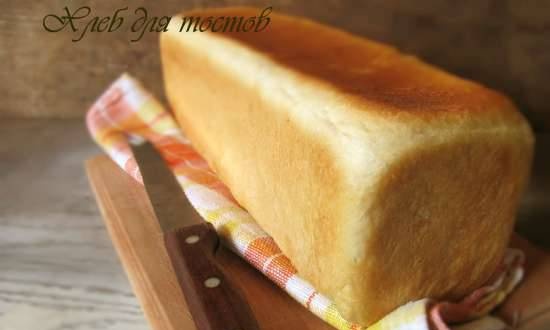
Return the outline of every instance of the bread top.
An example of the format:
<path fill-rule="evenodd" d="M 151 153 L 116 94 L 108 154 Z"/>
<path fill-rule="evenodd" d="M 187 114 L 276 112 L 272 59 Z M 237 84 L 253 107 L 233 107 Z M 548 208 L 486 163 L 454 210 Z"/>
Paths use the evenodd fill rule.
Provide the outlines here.
<path fill-rule="evenodd" d="M 277 63 L 312 83 L 331 90 L 352 106 L 348 107 L 351 111 L 362 111 L 377 115 L 390 116 L 392 120 L 411 118 L 429 120 L 434 117 L 449 115 L 460 118 L 464 113 L 477 115 L 504 116 L 509 120 L 522 120 L 512 102 L 504 95 L 471 81 L 462 79 L 421 61 L 415 57 L 401 53 L 393 47 L 358 37 L 346 32 L 302 18 L 293 17 L 279 14 L 274 11 L 269 14 L 270 22 L 265 29 L 259 32 L 204 32 L 235 41 Z M 258 8 L 238 7 L 234 8 L 207 9 L 185 12 L 182 16 L 218 17 L 241 16 L 245 18 L 259 15 L 262 10 Z"/>
<path fill-rule="evenodd" d="M 520 144 L 529 149 L 533 142 L 533 135 L 526 121 L 508 98 L 479 84 L 456 77 L 411 56 L 401 54 L 394 48 L 353 35 L 306 19 L 271 13 L 269 26 L 260 32 L 178 32 L 182 17 L 206 17 L 258 16 L 262 10 L 258 8 L 224 8 L 189 11 L 172 20 L 169 31 L 161 36 L 169 46 L 181 52 L 180 62 L 185 63 L 185 54 L 192 53 L 231 77 L 254 94 L 250 99 L 249 111 L 277 111 L 313 141 L 316 149 L 322 150 L 343 176 L 338 184 L 331 181 L 332 176 L 327 175 L 326 186 L 347 185 L 354 194 L 346 197 L 346 203 L 363 205 L 380 184 L 381 173 L 387 171 L 388 166 L 417 151 L 452 143 L 466 144 L 485 139 Z M 364 257 L 367 226 L 365 222 L 357 221 L 357 225 L 350 225 L 343 253 L 351 260 L 360 260 Z M 258 99 L 271 105 L 268 110 L 258 106 Z M 361 219 L 362 214 L 352 214 L 348 219 Z M 193 68 L 189 66 L 185 74 L 193 74 Z M 216 97 L 218 91 L 210 90 L 211 97 Z"/>

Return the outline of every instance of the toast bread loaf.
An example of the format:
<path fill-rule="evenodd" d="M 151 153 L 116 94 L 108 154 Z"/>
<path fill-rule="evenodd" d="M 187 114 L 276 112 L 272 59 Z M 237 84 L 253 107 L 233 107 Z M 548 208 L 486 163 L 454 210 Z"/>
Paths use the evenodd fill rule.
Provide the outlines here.
<path fill-rule="evenodd" d="M 335 302 L 339 311 L 349 320 L 368 326 L 404 303 L 422 298 L 459 299 L 487 281 L 500 262 L 512 232 L 519 199 L 529 173 L 534 138 L 527 122 L 508 98 L 479 84 L 456 77 L 388 46 L 304 19 L 271 13 L 269 25 L 262 32 L 178 32 L 182 17 L 257 16 L 261 10 L 253 8 L 225 8 L 191 11 L 172 19 L 170 30 L 161 36 L 161 54 L 167 97 L 184 132 L 238 201 L 275 240 L 302 276 Z"/>

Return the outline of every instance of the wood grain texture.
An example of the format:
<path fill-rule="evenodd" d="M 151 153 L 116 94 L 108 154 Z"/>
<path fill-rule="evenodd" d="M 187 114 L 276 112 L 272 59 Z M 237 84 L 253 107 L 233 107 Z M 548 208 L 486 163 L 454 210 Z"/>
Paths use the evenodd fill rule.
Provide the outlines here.
<path fill-rule="evenodd" d="M 487 0 L 475 1 L 429 0 L 412 1 L 396 0 L 334 0 L 318 3 L 301 0 L 196 0 L 191 1 L 165 0 L 150 2 L 139 0 L 128 2 L 121 0 L 107 1 L 75 0 L 70 2 L 51 0 L 38 2 L 27 0 L 3 0 L 0 15 L 0 77 L 0 116 L 47 117 L 53 116 L 66 117 L 81 116 L 97 95 L 121 72 L 128 71 L 137 76 L 157 95 L 162 95 L 162 88 L 158 49 L 158 35 L 149 32 L 140 42 L 130 43 L 128 30 L 104 34 L 89 34 L 81 42 L 71 43 L 71 33 L 48 33 L 42 29 L 42 18 L 49 13 L 61 13 L 64 5 L 75 6 L 90 5 L 96 15 L 112 15 L 114 10 L 126 6 L 133 8 L 144 6 L 154 15 L 171 15 L 183 9 L 210 6 L 239 5 L 274 6 L 275 10 L 309 17 L 373 39 L 389 43 L 459 75 L 479 81 L 511 95 L 538 130 L 550 130 L 550 107 L 547 101 L 550 88 L 550 1 Z"/>
<path fill-rule="evenodd" d="M 147 330 L 148 326 L 117 257 L 99 214 L 82 165 L 83 160 L 101 151 L 89 138 L 81 120 L 0 120 L 0 330 Z"/>
<path fill-rule="evenodd" d="M 108 230 L 136 295 L 142 304 L 143 310 L 151 326 L 155 329 L 194 329 L 193 322 L 187 310 L 187 306 L 179 288 L 163 246 L 162 235 L 157 222 L 153 221 L 154 215 L 146 194 L 142 187 L 118 168 L 106 155 L 91 160 L 86 167 L 91 184 L 97 199 Z M 145 259 L 141 256 L 150 256 Z M 106 176 L 110 171 L 111 175 Z"/>
<path fill-rule="evenodd" d="M 179 289 L 177 279 L 164 246 L 162 234 L 143 186 L 138 184 L 105 156 L 99 156 L 88 161 L 86 166 L 89 178 L 109 232 L 136 294 L 142 305 L 146 316 L 153 329 L 163 330 L 170 329 L 191 330 L 195 329 L 184 298 Z M 218 252 L 217 258 L 225 272 L 248 302 L 262 330 L 296 329 L 305 330 L 325 330 L 334 329 L 308 311 L 252 267 L 228 251 L 224 249 Z"/>

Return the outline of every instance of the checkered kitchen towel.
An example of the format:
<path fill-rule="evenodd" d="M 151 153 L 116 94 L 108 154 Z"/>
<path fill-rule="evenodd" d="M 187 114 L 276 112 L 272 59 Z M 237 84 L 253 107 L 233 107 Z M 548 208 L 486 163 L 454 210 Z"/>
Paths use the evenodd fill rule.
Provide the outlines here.
<path fill-rule="evenodd" d="M 347 321 L 340 315 L 332 302 L 297 274 L 296 270 L 271 237 L 264 232 L 247 212 L 236 203 L 228 189 L 209 168 L 206 162 L 192 147 L 168 111 L 131 76 L 124 74 L 110 86 L 88 111 L 87 126 L 94 139 L 117 164 L 141 183 L 139 170 L 129 147 L 129 141 L 150 140 L 161 153 L 175 174 L 191 203 L 206 220 L 212 223 L 226 244 L 313 313 L 338 329 L 345 330 L 366 328 Z M 458 303 L 440 302 L 425 299 L 408 303 L 400 307 L 372 326 L 368 330 L 389 329 L 412 329 L 416 330 L 439 329 L 449 329 L 447 323 L 461 322 L 485 316 L 506 297 L 521 279 L 523 274 L 523 255 L 520 251 L 509 249 L 501 267 L 491 282 Z M 470 330 L 489 330 L 493 322 L 488 318 L 483 322 L 478 322 Z"/>

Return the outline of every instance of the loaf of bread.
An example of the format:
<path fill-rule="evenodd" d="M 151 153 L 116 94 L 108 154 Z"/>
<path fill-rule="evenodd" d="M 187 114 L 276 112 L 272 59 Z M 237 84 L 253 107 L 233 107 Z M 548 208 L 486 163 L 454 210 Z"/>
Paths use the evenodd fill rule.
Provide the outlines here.
<path fill-rule="evenodd" d="M 452 75 L 388 46 L 304 19 L 271 12 L 269 24 L 261 31 L 179 32 L 183 17 L 257 17 L 261 10 L 252 8 L 226 8 L 187 12 L 172 19 L 169 31 L 161 35 L 161 51 L 166 93 L 177 119 L 187 136 L 239 202 L 275 240 L 303 277 L 336 303 L 338 309 L 347 319 L 365 325 L 371 324 L 404 303 L 422 298 L 459 299 L 488 280 L 500 262 L 512 232 L 519 199 L 529 173 L 534 139 L 529 125 L 508 98 L 479 84 Z"/>

